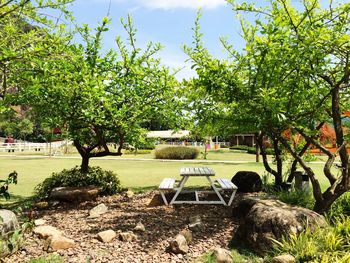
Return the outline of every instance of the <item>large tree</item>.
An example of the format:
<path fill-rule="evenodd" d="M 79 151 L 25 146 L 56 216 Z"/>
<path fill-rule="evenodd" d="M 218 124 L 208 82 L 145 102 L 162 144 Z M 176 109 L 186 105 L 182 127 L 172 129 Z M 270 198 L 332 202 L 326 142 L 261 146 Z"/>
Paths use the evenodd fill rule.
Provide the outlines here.
<path fill-rule="evenodd" d="M 348 110 L 349 104 L 348 94 L 349 90 L 349 59 L 350 51 L 349 22 L 350 3 L 335 4 L 331 0 L 326 9 L 322 9 L 318 0 L 309 0 L 301 1 L 303 7 L 295 8 L 288 1 L 280 0 L 274 0 L 268 8 L 260 8 L 247 4 L 236 5 L 233 1 L 229 1 L 235 11 L 245 11 L 257 13 L 258 17 L 253 25 L 245 20 L 241 20 L 243 36 L 246 42 L 246 48 L 241 52 L 236 51 L 225 40 L 223 43 L 230 53 L 231 57 L 226 70 L 231 72 L 230 79 L 240 80 L 236 86 L 221 84 L 216 88 L 228 91 L 240 110 L 254 117 L 256 128 L 271 139 L 278 157 L 278 151 L 284 150 L 289 152 L 306 172 L 310 178 L 313 188 L 313 193 L 316 200 L 314 210 L 322 213 L 328 210 L 332 203 L 341 195 L 350 189 L 349 158 L 346 149 L 347 143 L 347 133 L 344 127 L 344 119 L 341 114 Z M 323 193 L 318 178 L 301 156 L 311 144 L 317 147 L 326 154 L 329 158 L 324 167 L 324 176 L 328 179 L 329 185 Z M 318 138 L 318 132 L 321 126 L 329 121 L 333 124 L 336 135 L 337 151 L 333 154 L 320 144 Z M 195 60 L 201 78 L 215 80 L 212 64 L 207 62 L 200 57 L 201 52 L 193 52 L 192 58 L 200 58 L 199 63 Z M 293 146 L 282 133 L 288 129 L 293 133 L 302 135 L 306 144 L 300 149 Z M 333 173 L 331 168 L 337 154 L 340 158 L 341 166 L 340 171 L 337 175 Z M 277 176 L 271 171 L 275 176 L 276 180 L 281 178 L 283 159 L 277 160 Z"/>
<path fill-rule="evenodd" d="M 144 51 L 136 46 L 135 30 L 130 17 L 122 23 L 128 35 L 127 44 L 123 43 L 120 37 L 116 38 L 117 51 L 111 50 L 103 53 L 102 46 L 102 33 L 108 30 L 109 19 L 105 17 L 93 35 L 86 25 L 80 31 L 84 41 L 79 45 L 68 45 L 64 59 L 54 59 L 44 65 L 46 69 L 45 74 L 35 79 L 35 86 L 25 94 L 36 112 L 37 116 L 41 116 L 43 121 L 67 130 L 69 135 L 82 158 L 81 172 L 87 172 L 90 158 L 111 155 L 118 156 L 122 154 L 122 149 L 125 142 L 133 144 L 145 137 L 145 124 L 156 116 L 161 116 L 169 121 L 169 124 L 174 124 L 180 120 L 179 115 L 178 101 L 175 94 L 176 81 L 167 68 L 162 66 L 155 55 L 161 47 L 160 44 L 149 43 Z M 115 144 L 118 149 L 113 149 Z"/>

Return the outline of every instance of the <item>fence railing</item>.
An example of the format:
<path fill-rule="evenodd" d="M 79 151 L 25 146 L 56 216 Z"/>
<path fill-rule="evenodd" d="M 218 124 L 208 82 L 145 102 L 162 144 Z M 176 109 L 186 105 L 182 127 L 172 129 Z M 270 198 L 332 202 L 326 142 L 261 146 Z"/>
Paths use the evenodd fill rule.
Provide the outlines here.
<path fill-rule="evenodd" d="M 56 154 L 63 153 L 62 150 L 67 144 L 67 142 L 65 141 L 57 141 L 59 142 L 43 143 L 32 143 L 28 142 L 16 143 L 4 143 L 0 144 L 0 152 L 6 152 L 11 153 L 18 152 L 41 152 L 45 154 Z"/>

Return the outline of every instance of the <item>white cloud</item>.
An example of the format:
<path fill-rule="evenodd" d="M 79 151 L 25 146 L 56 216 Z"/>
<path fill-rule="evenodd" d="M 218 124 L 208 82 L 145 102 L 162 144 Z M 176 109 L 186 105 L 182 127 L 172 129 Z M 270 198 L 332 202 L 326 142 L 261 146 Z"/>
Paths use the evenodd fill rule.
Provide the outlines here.
<path fill-rule="evenodd" d="M 145 7 L 153 9 L 164 9 L 166 10 L 180 8 L 197 9 L 201 7 L 210 9 L 227 4 L 225 0 L 137 0 L 138 3 Z"/>

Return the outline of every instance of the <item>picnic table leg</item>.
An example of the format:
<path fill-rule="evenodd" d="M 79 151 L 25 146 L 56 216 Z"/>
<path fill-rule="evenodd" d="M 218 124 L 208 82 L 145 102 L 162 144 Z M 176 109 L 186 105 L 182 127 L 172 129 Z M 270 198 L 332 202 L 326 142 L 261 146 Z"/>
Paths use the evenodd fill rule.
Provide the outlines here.
<path fill-rule="evenodd" d="M 182 190 L 184 186 L 188 179 L 188 176 L 183 176 L 183 177 L 180 182 L 177 188 L 177 190 L 175 194 L 170 203 L 171 204 L 173 204 L 178 196 Z"/>
<path fill-rule="evenodd" d="M 226 205 L 230 206 L 232 203 L 234 197 L 236 193 L 237 189 L 233 189 L 233 191 L 229 200 L 228 204 Z"/>
<path fill-rule="evenodd" d="M 213 182 L 210 178 L 211 177 L 207 176 L 206 177 L 214 191 L 216 193 L 220 200 L 222 204 L 227 205 L 225 201 L 216 187 Z"/>
<path fill-rule="evenodd" d="M 160 192 L 163 200 L 166 206 L 167 204 L 168 206 L 168 202 L 163 191 L 161 190 Z"/>

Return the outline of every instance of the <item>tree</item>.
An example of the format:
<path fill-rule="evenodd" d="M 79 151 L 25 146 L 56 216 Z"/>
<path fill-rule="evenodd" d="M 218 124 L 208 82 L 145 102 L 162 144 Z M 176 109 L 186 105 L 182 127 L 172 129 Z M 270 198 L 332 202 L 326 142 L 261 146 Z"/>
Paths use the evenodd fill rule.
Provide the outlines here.
<path fill-rule="evenodd" d="M 59 18 L 54 22 L 44 14 L 47 9 L 59 11 L 62 17 L 70 16 L 65 8 L 68 3 L 73 2 L 68 0 L 49 0 L 39 1 L 17 0 L 12 0 L 8 1 L 0 1 L 0 112 L 1 116 L 0 125 L 0 129 L 6 134 L 13 134 L 14 136 L 24 138 L 33 131 L 32 117 L 30 113 L 30 108 L 25 105 L 18 105 L 16 98 L 19 92 L 31 85 L 33 76 L 41 73 L 37 63 L 44 61 L 51 56 L 58 56 L 61 52 L 55 48 L 59 47 L 58 42 L 63 40 L 62 33 L 64 29 Z"/>
<path fill-rule="evenodd" d="M 316 200 L 314 210 L 321 213 L 325 212 L 337 198 L 350 188 L 349 171 L 349 157 L 346 150 L 347 140 L 347 134 L 344 130 L 344 120 L 341 114 L 348 110 L 349 72 L 349 15 L 350 5 L 346 3 L 336 5 L 331 1 L 327 9 L 322 9 L 318 0 L 302 0 L 303 8 L 296 9 L 288 1 L 280 0 L 271 1 L 271 6 L 265 9 L 246 4 L 236 5 L 233 1 L 229 1 L 236 12 L 244 11 L 253 12 L 259 15 L 254 25 L 241 19 L 243 36 L 246 41 L 246 46 L 243 52 L 235 51 L 224 39 L 222 42 L 229 52 L 232 61 L 228 65 L 231 72 L 230 78 L 242 81 L 237 85 L 239 93 L 235 90 L 222 84 L 217 88 L 228 91 L 232 90 L 233 99 L 237 104 L 239 108 L 254 116 L 256 127 L 271 139 L 275 149 L 276 157 L 281 156 L 277 152 L 288 151 L 309 176 L 313 187 L 313 193 Z M 323 193 L 316 175 L 303 159 L 302 155 L 311 144 L 317 147 L 327 155 L 329 159 L 325 164 L 324 173 L 329 182 L 329 186 Z M 337 149 L 335 154 L 330 152 L 319 143 L 319 130 L 327 121 L 331 121 L 335 129 Z M 302 135 L 306 144 L 299 150 L 292 145 L 282 134 L 289 129 L 294 133 Z M 341 172 L 337 175 L 333 174 L 331 168 L 335 158 L 339 154 L 341 162 Z M 277 160 L 277 180 L 282 172 L 283 159 Z M 197 67 L 206 73 L 213 67 L 196 63 Z M 207 79 L 216 79 L 212 75 L 208 74 Z"/>
<path fill-rule="evenodd" d="M 155 116 L 162 116 L 174 124 L 180 120 L 175 91 L 176 81 L 167 68 L 160 65 L 160 61 L 153 57 L 162 46 L 155 44 L 149 43 L 144 51 L 136 47 L 135 30 L 130 16 L 126 22 L 122 21 L 124 27 L 128 35 L 128 47 L 117 37 L 116 41 L 118 52 L 111 50 L 102 55 L 102 33 L 107 30 L 109 20 L 105 17 L 92 36 L 88 27 L 84 26 L 81 30 L 85 45 L 67 45 L 65 59 L 54 59 L 44 65 L 46 69 L 43 75 L 36 79 L 32 89 L 21 95 L 28 99 L 29 103 L 43 122 L 52 123 L 57 127 L 65 127 L 69 135 L 82 158 L 81 172 L 87 172 L 90 158 L 106 156 L 120 156 L 125 142 L 132 144 L 140 140 L 145 134 L 144 124 Z M 117 150 L 113 149 L 112 145 L 118 145 Z"/>

